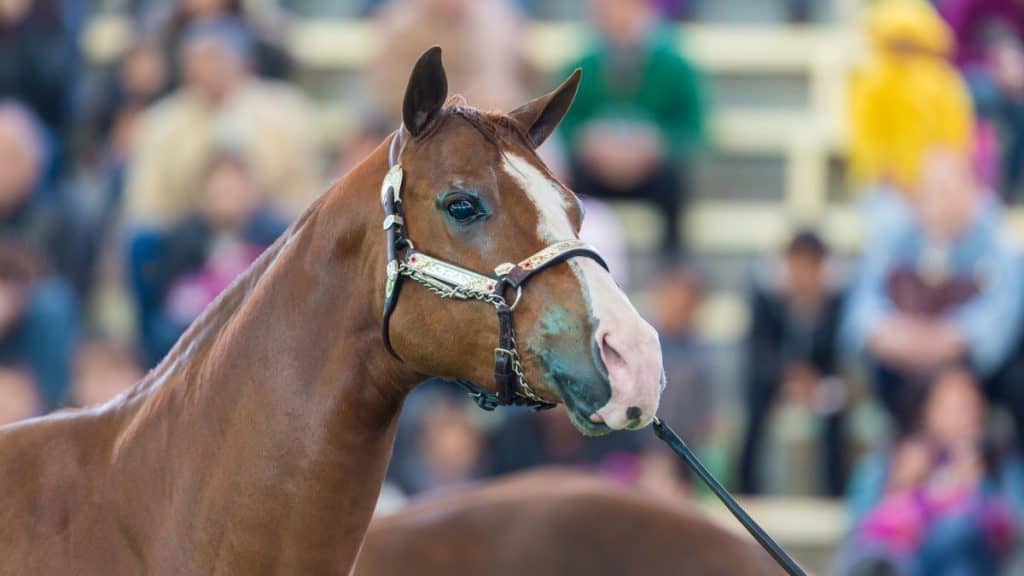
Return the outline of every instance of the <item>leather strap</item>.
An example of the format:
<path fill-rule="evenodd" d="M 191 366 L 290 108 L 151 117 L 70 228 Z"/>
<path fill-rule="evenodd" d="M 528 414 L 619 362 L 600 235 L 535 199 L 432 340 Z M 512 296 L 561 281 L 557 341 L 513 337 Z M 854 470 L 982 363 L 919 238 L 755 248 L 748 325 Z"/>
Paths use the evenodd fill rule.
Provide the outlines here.
<path fill-rule="evenodd" d="M 515 372 L 515 354 L 514 329 L 512 319 L 512 310 L 507 304 L 503 303 L 497 307 L 497 313 L 499 325 L 499 339 L 495 354 L 494 377 L 500 405 L 510 405 L 514 403 L 518 386 L 518 376 Z"/>
<path fill-rule="evenodd" d="M 554 265 L 575 257 L 587 257 L 593 259 L 607 271 L 608 266 L 599 253 L 589 245 L 579 240 L 568 240 L 553 244 L 514 266 L 503 275 L 509 285 L 513 288 L 519 288 L 528 280 L 538 273 Z"/>
<path fill-rule="evenodd" d="M 382 339 L 388 352 L 397 359 L 402 360 L 395 351 L 390 340 L 389 330 L 390 318 L 396 306 L 401 286 L 399 251 L 407 246 L 404 217 L 401 201 L 403 174 L 398 161 L 404 144 L 402 136 L 405 131 L 401 126 L 393 135 L 389 149 L 389 170 L 382 185 L 381 197 L 383 210 L 385 215 L 384 228 L 386 235 L 386 274 L 385 295 L 382 325 Z"/>

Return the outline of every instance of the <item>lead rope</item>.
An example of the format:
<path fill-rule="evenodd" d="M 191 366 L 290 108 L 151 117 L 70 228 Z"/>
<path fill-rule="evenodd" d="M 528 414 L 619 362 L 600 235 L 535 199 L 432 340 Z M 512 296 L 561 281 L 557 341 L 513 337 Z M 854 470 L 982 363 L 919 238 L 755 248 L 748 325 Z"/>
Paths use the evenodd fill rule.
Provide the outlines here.
<path fill-rule="evenodd" d="M 663 441 L 678 455 L 683 458 L 688 465 L 705 483 L 751 535 L 773 558 L 790 576 L 806 576 L 806 572 L 779 546 L 743 508 L 728 491 L 725 487 L 721 485 L 680 437 L 666 424 L 655 416 L 653 423 L 654 432 L 659 439 Z"/>

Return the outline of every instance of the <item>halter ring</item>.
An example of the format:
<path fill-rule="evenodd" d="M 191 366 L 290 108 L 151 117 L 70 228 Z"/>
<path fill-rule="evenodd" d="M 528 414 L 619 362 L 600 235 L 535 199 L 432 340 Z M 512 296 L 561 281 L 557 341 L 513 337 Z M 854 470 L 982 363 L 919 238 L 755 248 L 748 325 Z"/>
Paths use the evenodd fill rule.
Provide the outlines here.
<path fill-rule="evenodd" d="M 522 298 L 522 294 L 523 290 L 522 285 L 521 285 L 516 288 L 516 293 L 514 301 L 509 305 L 509 311 L 515 311 Z"/>

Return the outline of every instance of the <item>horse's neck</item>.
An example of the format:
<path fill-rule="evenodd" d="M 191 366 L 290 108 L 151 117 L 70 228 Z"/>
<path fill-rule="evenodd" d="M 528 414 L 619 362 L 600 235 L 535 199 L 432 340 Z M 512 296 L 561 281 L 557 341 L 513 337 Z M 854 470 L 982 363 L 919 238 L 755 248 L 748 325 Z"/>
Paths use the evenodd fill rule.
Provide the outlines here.
<path fill-rule="evenodd" d="M 151 494 L 170 494 L 163 502 L 174 537 L 215 556 L 215 564 L 253 573 L 286 568 L 293 573 L 321 573 L 327 568 L 344 571 L 344 562 L 354 559 L 387 466 L 400 404 L 415 379 L 388 356 L 379 338 L 378 276 L 368 276 L 374 258 L 384 258 L 371 234 L 377 231 L 375 191 L 386 167 L 378 152 L 316 204 L 254 268 L 253 274 L 229 290 L 211 313 L 199 319 L 165 363 L 125 402 L 134 406 L 114 447 L 116 473 L 139 489 L 140 514 L 161 513 Z M 233 565 L 237 558 L 258 564 Z M 138 481 L 145 471 L 156 476 Z"/>

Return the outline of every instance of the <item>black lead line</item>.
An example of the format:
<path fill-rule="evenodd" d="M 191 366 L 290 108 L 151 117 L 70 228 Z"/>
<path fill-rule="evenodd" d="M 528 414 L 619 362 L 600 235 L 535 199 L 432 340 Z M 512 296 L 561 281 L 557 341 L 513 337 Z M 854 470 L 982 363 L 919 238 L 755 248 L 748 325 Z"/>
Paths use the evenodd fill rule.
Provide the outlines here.
<path fill-rule="evenodd" d="M 657 437 L 668 445 L 678 455 L 685 460 L 689 467 L 701 478 L 733 515 L 754 538 L 776 561 L 790 576 L 807 576 L 805 572 L 779 544 L 765 532 L 757 522 L 749 515 L 724 486 L 723 487 L 680 437 L 666 424 L 655 416 L 653 423 L 653 428 Z"/>

